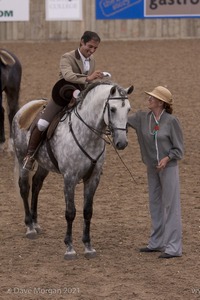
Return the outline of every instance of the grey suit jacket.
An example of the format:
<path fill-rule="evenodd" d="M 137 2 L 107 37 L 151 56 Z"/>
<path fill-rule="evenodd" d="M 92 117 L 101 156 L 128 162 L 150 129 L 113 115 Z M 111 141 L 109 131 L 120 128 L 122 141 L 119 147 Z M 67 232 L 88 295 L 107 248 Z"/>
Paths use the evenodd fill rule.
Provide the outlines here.
<path fill-rule="evenodd" d="M 87 76 L 91 74 L 95 71 L 95 60 L 92 54 L 90 57 L 90 69 L 87 74 L 84 74 L 83 63 L 78 51 L 78 49 L 77 49 L 70 52 L 68 52 L 62 55 L 60 62 L 60 73 L 59 75 L 60 79 L 64 78 L 65 80 L 69 82 L 78 84 L 82 86 L 82 88 L 85 88 L 86 84 L 87 84 L 86 79 Z"/>

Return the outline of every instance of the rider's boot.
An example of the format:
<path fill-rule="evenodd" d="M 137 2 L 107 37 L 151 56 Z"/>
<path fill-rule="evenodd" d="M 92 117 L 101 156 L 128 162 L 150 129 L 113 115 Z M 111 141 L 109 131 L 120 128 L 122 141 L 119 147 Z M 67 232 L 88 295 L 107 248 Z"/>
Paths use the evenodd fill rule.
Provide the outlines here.
<path fill-rule="evenodd" d="M 34 167 L 35 157 L 34 157 L 37 150 L 41 141 L 42 136 L 43 132 L 38 129 L 36 125 L 31 134 L 28 146 L 27 154 L 25 158 L 24 159 L 23 164 L 23 168 L 30 171 L 34 169 Z"/>

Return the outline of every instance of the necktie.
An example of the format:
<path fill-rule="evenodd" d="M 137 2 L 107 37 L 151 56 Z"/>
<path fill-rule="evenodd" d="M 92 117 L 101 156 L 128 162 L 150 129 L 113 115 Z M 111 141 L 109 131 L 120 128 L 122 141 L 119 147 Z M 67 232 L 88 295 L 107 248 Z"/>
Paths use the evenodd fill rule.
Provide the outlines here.
<path fill-rule="evenodd" d="M 84 64 L 84 71 L 87 72 L 89 71 L 90 67 L 90 59 L 85 59 Z"/>

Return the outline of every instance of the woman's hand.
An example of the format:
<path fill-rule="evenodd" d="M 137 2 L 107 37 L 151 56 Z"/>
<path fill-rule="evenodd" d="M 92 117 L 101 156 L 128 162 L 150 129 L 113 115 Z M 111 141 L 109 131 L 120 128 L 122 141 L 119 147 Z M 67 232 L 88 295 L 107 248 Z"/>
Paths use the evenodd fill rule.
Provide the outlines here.
<path fill-rule="evenodd" d="M 169 156 L 167 156 L 162 159 L 160 161 L 156 168 L 159 170 L 157 171 L 163 170 L 166 166 L 167 164 L 170 160 Z"/>

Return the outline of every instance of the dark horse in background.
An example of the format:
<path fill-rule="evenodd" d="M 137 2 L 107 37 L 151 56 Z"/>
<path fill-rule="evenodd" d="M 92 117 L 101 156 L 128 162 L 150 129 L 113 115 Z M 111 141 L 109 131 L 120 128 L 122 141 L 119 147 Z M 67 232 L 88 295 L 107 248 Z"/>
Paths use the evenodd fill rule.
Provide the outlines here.
<path fill-rule="evenodd" d="M 21 80 L 22 72 L 22 67 L 20 62 L 18 58 L 14 54 L 9 51 L 4 49 L 0 49 L 0 151 L 3 150 L 4 144 L 6 139 L 5 136 L 5 110 L 3 106 L 3 92 L 5 92 L 7 101 L 7 107 L 9 123 L 10 131 L 10 136 L 8 148 L 11 152 L 13 150 L 12 146 L 13 142 L 12 133 L 12 121 L 14 116 L 18 110 L 19 106 L 19 96 Z"/>

